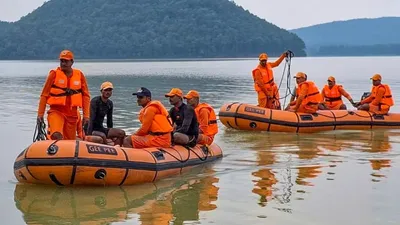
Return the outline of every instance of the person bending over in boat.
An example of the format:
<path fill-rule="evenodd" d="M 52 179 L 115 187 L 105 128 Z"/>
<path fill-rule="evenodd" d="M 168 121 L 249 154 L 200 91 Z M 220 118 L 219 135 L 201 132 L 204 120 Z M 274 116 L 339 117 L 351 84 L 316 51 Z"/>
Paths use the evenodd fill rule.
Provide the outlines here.
<path fill-rule="evenodd" d="M 44 122 L 44 115 L 47 103 L 50 107 L 47 117 L 48 123 L 48 137 L 52 140 L 75 140 L 77 133 L 77 125 L 78 119 L 77 114 L 78 108 L 82 108 L 83 112 L 82 124 L 87 124 L 89 119 L 89 114 L 90 94 L 84 74 L 80 70 L 71 68 L 74 62 L 74 56 L 72 52 L 68 50 L 64 50 L 59 54 L 60 65 L 58 68 L 51 70 L 43 87 L 38 108 L 38 122 Z"/>
<path fill-rule="evenodd" d="M 298 87 L 296 91 L 298 94 L 298 96 L 296 100 L 290 103 L 289 111 L 295 112 L 310 113 L 314 113 L 318 110 L 318 106 L 322 99 L 319 91 L 317 86 L 311 81 L 307 81 L 307 76 L 306 74 L 302 72 L 298 72 L 294 78 L 296 78 L 296 82 L 298 85 Z"/>
<path fill-rule="evenodd" d="M 195 111 L 196 117 L 199 124 L 199 135 L 197 141 L 197 143 L 205 145 L 211 145 L 214 139 L 214 137 L 218 132 L 218 127 L 216 115 L 214 110 L 209 104 L 205 103 L 199 103 L 200 96 L 198 92 L 194 90 L 190 90 L 184 97 L 187 101 L 187 104 L 193 107 Z"/>
<path fill-rule="evenodd" d="M 194 147 L 197 143 L 199 132 L 199 128 L 197 119 L 193 107 L 186 105 L 183 101 L 183 92 L 178 88 L 172 88 L 169 93 L 166 94 L 165 97 L 169 98 L 170 104 L 175 106 L 170 109 L 169 114 L 172 120 L 174 125 L 173 140 L 173 144 L 183 145 L 191 147 Z"/>
<path fill-rule="evenodd" d="M 101 137 L 103 141 L 101 143 L 105 144 L 109 143 L 107 139 L 115 139 L 117 144 L 122 145 L 125 137 L 125 131 L 121 129 L 113 128 L 113 102 L 109 99 L 112 95 L 113 88 L 113 84 L 110 82 L 104 82 L 100 87 L 100 91 L 101 95 L 93 98 L 90 103 L 90 119 L 88 125 L 86 129 L 86 135 L 97 136 Z M 104 119 L 107 115 L 107 129 L 103 125 Z"/>
<path fill-rule="evenodd" d="M 376 74 L 371 78 L 373 84 L 370 96 L 355 104 L 355 105 L 359 111 L 360 110 L 368 111 L 375 114 L 386 114 L 390 111 L 390 107 L 394 105 L 394 101 L 390 87 L 386 84 L 382 84 L 381 82 L 382 78 L 380 74 Z"/>
<path fill-rule="evenodd" d="M 274 109 L 281 109 L 279 98 L 279 93 L 277 85 L 274 82 L 273 68 L 279 66 L 285 57 L 291 52 L 287 51 L 280 56 L 275 62 L 267 62 L 269 56 L 265 53 L 259 54 L 259 64 L 252 72 L 253 79 L 254 83 L 254 88 L 257 93 L 258 97 L 258 106 L 260 107 Z"/>
<path fill-rule="evenodd" d="M 137 102 L 139 106 L 143 106 L 139 114 L 139 120 L 141 123 L 141 127 L 133 134 L 125 138 L 123 146 L 125 147 L 134 148 L 163 147 L 167 148 L 171 146 L 172 132 L 173 131 L 172 122 L 169 117 L 168 111 L 166 109 L 160 101 L 156 101 L 151 99 L 152 96 L 150 90 L 142 86 L 137 92 L 132 94 L 137 96 Z"/>
<path fill-rule="evenodd" d="M 352 98 L 344 89 L 342 85 L 340 85 L 336 84 L 335 78 L 333 76 L 329 76 L 327 82 L 329 83 L 323 87 L 325 88 L 322 89 L 321 96 L 323 100 L 319 106 L 319 109 L 324 110 L 346 110 L 347 108 L 345 104 L 344 104 L 342 100 L 342 96 L 346 97 L 354 107 L 355 104 Z"/>

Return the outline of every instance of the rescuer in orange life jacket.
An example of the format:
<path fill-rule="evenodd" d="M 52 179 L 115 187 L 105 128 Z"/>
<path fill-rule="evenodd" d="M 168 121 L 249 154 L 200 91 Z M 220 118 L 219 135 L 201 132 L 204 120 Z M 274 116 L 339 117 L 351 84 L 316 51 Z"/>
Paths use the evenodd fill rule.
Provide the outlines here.
<path fill-rule="evenodd" d="M 382 78 L 380 74 L 375 74 L 374 76 L 370 78 L 372 81 L 373 86 L 372 87 L 371 94 L 370 96 L 355 104 L 355 105 L 359 111 L 360 110 L 368 111 L 375 114 L 386 114 L 390 111 L 390 107 L 394 105 L 394 102 L 391 90 L 389 86 L 389 85 L 381 83 Z"/>
<path fill-rule="evenodd" d="M 75 140 L 77 132 L 78 114 L 77 115 L 78 108 L 82 108 L 83 112 L 83 117 L 82 121 L 83 125 L 87 124 L 89 119 L 89 115 L 90 95 L 85 76 L 80 70 L 71 68 L 74 62 L 74 56 L 72 52 L 68 50 L 64 50 L 59 54 L 60 66 L 57 68 L 50 71 L 41 93 L 38 109 L 38 122 L 44 122 L 44 115 L 46 107 L 46 104 L 50 105 L 47 118 L 48 122 L 48 136 L 53 140 L 59 140 L 63 139 L 68 140 Z"/>
<path fill-rule="evenodd" d="M 328 83 L 322 90 L 321 94 L 323 101 L 319 106 L 319 109 L 324 110 L 346 110 L 347 108 L 345 104 L 344 104 L 342 100 L 342 96 L 346 97 L 354 107 L 355 104 L 352 98 L 344 89 L 342 85 L 340 85 L 336 84 L 336 80 L 333 76 L 329 76 L 327 81 Z"/>
<path fill-rule="evenodd" d="M 184 97 L 187 101 L 187 104 L 193 107 L 195 111 L 196 117 L 199 124 L 199 135 L 197 139 L 197 143 L 202 144 L 211 145 L 214 139 L 214 137 L 218 132 L 218 127 L 216 115 L 214 110 L 209 104 L 205 103 L 200 103 L 199 100 L 200 96 L 198 92 L 194 90 L 190 90 Z"/>

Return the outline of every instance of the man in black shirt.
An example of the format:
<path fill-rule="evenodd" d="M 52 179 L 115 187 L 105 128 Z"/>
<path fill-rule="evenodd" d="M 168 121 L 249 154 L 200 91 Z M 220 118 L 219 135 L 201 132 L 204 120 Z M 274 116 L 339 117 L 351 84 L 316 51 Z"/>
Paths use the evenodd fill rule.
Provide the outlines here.
<path fill-rule="evenodd" d="M 186 145 L 190 147 L 195 147 L 198 136 L 198 129 L 199 131 L 198 122 L 193 107 L 190 106 L 183 103 L 183 93 L 180 89 L 176 88 L 172 88 L 170 92 L 165 95 L 165 97 L 168 97 L 171 105 L 174 105 L 174 107 L 170 109 L 169 113 L 174 125 L 173 140 L 173 144 Z"/>
<path fill-rule="evenodd" d="M 113 102 L 109 99 L 112 94 L 113 86 L 111 82 L 104 82 L 101 86 L 100 93 L 101 91 L 101 96 L 97 96 L 92 99 L 90 103 L 90 117 L 88 125 L 86 132 L 86 135 L 99 136 L 103 139 L 103 143 L 107 145 L 107 138 L 114 140 L 115 144 L 120 144 L 122 147 L 123 140 L 125 137 L 125 130 L 113 128 Z M 104 127 L 103 124 L 105 116 L 107 116 L 107 128 Z"/>

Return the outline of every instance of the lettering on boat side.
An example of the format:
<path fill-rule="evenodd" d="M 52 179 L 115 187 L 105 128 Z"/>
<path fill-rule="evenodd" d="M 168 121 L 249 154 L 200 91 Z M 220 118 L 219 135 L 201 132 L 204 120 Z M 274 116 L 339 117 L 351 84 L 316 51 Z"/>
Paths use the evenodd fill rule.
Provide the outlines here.
<path fill-rule="evenodd" d="M 247 112 L 258 114 L 263 115 L 265 114 L 265 110 L 261 109 L 259 109 L 251 107 L 245 107 L 244 111 Z"/>
<path fill-rule="evenodd" d="M 102 146 L 94 145 L 92 145 L 86 144 L 87 149 L 89 154 L 99 154 L 114 155 L 118 155 L 118 154 L 115 148 Z"/>

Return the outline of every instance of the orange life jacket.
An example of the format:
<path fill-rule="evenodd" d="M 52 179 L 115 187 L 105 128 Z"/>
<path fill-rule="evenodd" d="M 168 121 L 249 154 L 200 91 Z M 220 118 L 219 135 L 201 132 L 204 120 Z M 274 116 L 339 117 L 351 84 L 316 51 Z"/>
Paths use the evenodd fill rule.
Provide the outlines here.
<path fill-rule="evenodd" d="M 152 124 L 149 131 L 149 134 L 156 135 L 161 135 L 169 133 L 173 131 L 172 122 L 172 121 L 169 116 L 168 112 L 162 104 L 161 102 L 157 101 L 150 101 L 145 107 L 141 109 L 139 116 L 139 120 L 142 124 L 147 109 L 152 106 L 157 108 L 161 113 L 157 114 L 154 116 Z"/>
<path fill-rule="evenodd" d="M 342 85 L 334 85 L 331 90 L 328 85 L 325 85 L 322 91 L 324 93 L 325 97 L 324 101 L 326 102 L 333 103 L 338 101 L 342 101 L 342 97 L 341 99 L 342 94 L 340 93 L 339 88 L 342 88 Z"/>
<path fill-rule="evenodd" d="M 255 81 L 255 77 L 256 71 L 260 71 L 261 72 L 264 85 L 264 86 L 268 91 L 274 83 L 274 79 L 273 72 L 271 65 L 268 63 L 267 63 L 265 68 L 260 65 L 252 71 L 252 74 L 254 82 L 254 87 L 257 92 L 259 92 L 263 90 L 257 85 Z"/>
<path fill-rule="evenodd" d="M 380 103 L 385 105 L 392 106 L 394 105 L 394 102 L 392 94 L 390 87 L 386 84 L 381 84 L 377 86 L 373 86 L 372 89 L 371 93 L 373 98 L 375 98 L 377 93 L 378 88 L 380 87 L 384 87 L 385 89 L 385 93 Z"/>
<path fill-rule="evenodd" d="M 305 84 L 308 84 L 308 92 L 301 104 L 303 105 L 312 104 L 317 104 L 321 102 L 322 100 L 321 94 L 320 93 L 316 85 L 311 81 L 306 81 L 300 84 L 299 85 L 299 89 L 300 94 L 302 92 L 300 91 Z"/>
<path fill-rule="evenodd" d="M 71 107 L 82 107 L 82 89 L 81 78 L 82 74 L 80 70 L 74 69 L 73 70 L 72 76 L 68 78 L 63 71 L 58 67 L 56 71 L 55 70 L 56 76 L 54 82 L 50 90 L 50 95 L 46 102 L 50 105 L 61 105 L 65 106 L 66 104 L 67 97 L 70 97 L 71 101 Z"/>
<path fill-rule="evenodd" d="M 195 113 L 197 118 L 199 118 L 200 112 L 203 109 L 205 109 L 209 111 L 209 119 L 208 117 L 209 122 L 207 128 L 204 129 L 206 130 L 202 130 L 203 134 L 207 136 L 212 136 L 218 133 L 218 127 L 216 115 L 214 109 L 209 105 L 205 103 L 200 103 L 195 109 Z"/>

